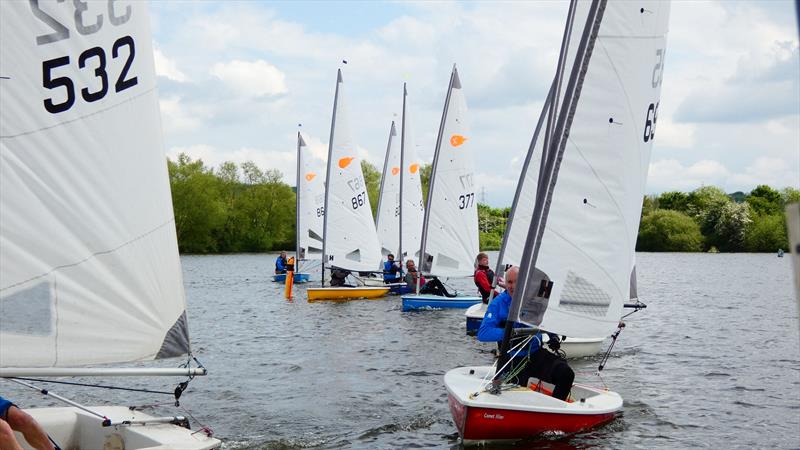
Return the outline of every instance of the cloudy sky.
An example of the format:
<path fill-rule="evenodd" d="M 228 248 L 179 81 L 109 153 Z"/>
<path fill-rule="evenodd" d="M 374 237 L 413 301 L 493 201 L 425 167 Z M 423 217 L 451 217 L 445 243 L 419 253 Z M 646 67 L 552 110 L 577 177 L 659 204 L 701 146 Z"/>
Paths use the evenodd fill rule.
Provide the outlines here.
<path fill-rule="evenodd" d="M 381 167 L 391 121 L 400 118 L 403 81 L 409 84 L 411 113 L 420 159 L 431 161 L 451 65 L 457 62 L 469 107 L 479 179 L 484 183 L 486 202 L 495 206 L 510 205 L 520 167 L 554 71 L 567 7 L 566 2 L 252 2 L 172 2 L 151 2 L 151 9 L 166 147 L 171 158 L 182 151 L 215 167 L 224 161 L 253 161 L 263 168 L 280 169 L 287 183 L 294 185 L 295 138 L 299 123 L 315 156 L 322 162 L 326 155 L 337 67 L 342 67 L 354 138 L 362 157 Z M 729 192 L 750 190 L 757 184 L 800 187 L 800 63 L 793 1 L 673 1 L 658 128 L 649 174 L 648 193 L 693 189 L 702 185 L 717 185 Z"/>

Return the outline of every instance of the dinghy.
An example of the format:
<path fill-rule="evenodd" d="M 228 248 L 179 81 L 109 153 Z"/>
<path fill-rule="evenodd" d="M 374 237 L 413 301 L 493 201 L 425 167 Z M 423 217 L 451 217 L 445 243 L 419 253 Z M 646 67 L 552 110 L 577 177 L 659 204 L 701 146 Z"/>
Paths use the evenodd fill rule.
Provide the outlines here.
<path fill-rule="evenodd" d="M 300 272 L 301 261 L 321 260 L 323 239 L 322 235 L 324 211 L 324 181 L 310 159 L 303 156 L 307 151 L 307 146 L 299 130 L 297 136 L 296 195 L 296 255 L 295 272 L 293 277 L 294 283 L 302 283 L 310 281 L 310 274 Z M 286 274 L 274 274 L 273 281 L 282 283 L 286 281 Z"/>
<path fill-rule="evenodd" d="M 521 258 L 520 269 L 497 365 L 490 367 L 462 367 L 447 372 L 444 379 L 453 418 L 465 444 L 530 438 L 544 432 L 576 432 L 610 421 L 622 408 L 622 398 L 614 392 L 575 383 L 566 402 L 552 397 L 549 385 L 531 377 L 527 388 L 504 383 L 508 370 L 510 337 L 526 331 L 512 328 L 515 321 L 537 329 L 577 338 L 608 336 L 618 326 L 624 302 L 631 296 L 631 275 L 645 179 L 641 169 L 649 159 L 655 133 L 656 111 L 659 102 L 669 9 L 668 2 L 642 0 L 638 2 L 595 0 L 593 2 L 571 2 L 549 108 L 534 204 Z"/>
<path fill-rule="evenodd" d="M 351 137 L 349 120 L 344 100 L 342 75 L 340 69 L 337 74 L 337 80 L 331 126 L 325 191 L 321 277 L 321 286 L 307 288 L 308 301 L 323 300 L 336 300 L 371 299 L 384 297 L 390 288 L 365 286 L 357 287 L 326 286 L 326 267 L 356 272 L 374 272 L 380 263 L 380 247 L 361 166 L 361 161 L 357 154 L 356 146 Z"/>
<path fill-rule="evenodd" d="M 405 269 L 403 261 L 407 258 L 418 259 L 424 212 L 421 184 L 421 165 L 417 159 L 414 137 L 408 112 L 410 108 L 409 104 L 407 87 L 404 82 L 400 140 L 400 145 L 396 145 L 396 129 L 392 121 L 383 170 L 376 225 L 381 241 L 381 251 L 384 258 L 389 254 L 393 254 L 403 273 Z M 399 285 L 392 283 L 391 292 L 397 294 L 407 294 L 414 291 L 403 283 Z"/>
<path fill-rule="evenodd" d="M 161 126 L 147 2 L 108 3 L 92 13 L 93 26 L 79 22 L 85 3 L 27 2 L 0 2 L 0 147 L 0 373 L 5 389 L 13 382 L 33 388 L 71 407 L 25 409 L 63 449 L 142 448 L 208 449 L 220 447 L 221 441 L 175 424 L 188 423 L 184 417 L 156 417 L 121 406 L 84 406 L 79 399 L 66 399 L 54 388 L 46 390 L 16 377 L 178 376 L 175 401 L 185 387 L 181 382 L 206 373 L 203 367 L 187 367 L 193 359 L 188 334 L 187 311 Z M 172 367 L 105 368 L 109 365 L 156 359 Z M 16 398 L 23 408 L 31 402 Z"/>
<path fill-rule="evenodd" d="M 467 106 L 455 64 L 451 74 L 434 155 L 430 184 L 422 230 L 420 272 L 426 275 L 432 274 L 439 277 L 471 277 L 474 272 L 474 260 L 478 252 L 478 223 L 474 181 L 474 170 L 469 141 L 469 130 L 466 120 Z M 446 297 L 434 295 L 420 294 L 418 285 L 415 294 L 402 296 L 402 311 L 450 308 L 466 308 L 481 301 L 481 296 L 468 296 Z"/>

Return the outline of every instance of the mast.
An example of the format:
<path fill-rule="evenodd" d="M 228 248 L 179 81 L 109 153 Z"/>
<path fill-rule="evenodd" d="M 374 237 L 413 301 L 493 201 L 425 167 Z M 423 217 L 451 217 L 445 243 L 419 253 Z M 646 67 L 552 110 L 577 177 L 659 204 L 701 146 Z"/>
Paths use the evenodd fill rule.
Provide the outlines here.
<path fill-rule="evenodd" d="M 452 70 L 444 106 L 435 148 L 433 163 L 432 164 L 431 177 L 429 181 L 429 189 L 427 198 L 421 238 L 421 247 L 418 274 L 421 275 L 426 255 L 425 251 L 427 242 L 428 227 L 430 218 L 432 195 L 435 183 L 435 180 L 442 141 L 452 90 L 455 82 L 458 78 L 456 66 L 454 63 Z M 419 294 L 421 277 L 417 276 L 416 294 Z"/>
<path fill-rule="evenodd" d="M 300 259 L 300 208 L 301 184 L 301 145 L 302 139 L 299 129 L 297 135 L 297 156 L 296 179 L 296 247 L 295 252 L 296 256 L 295 261 L 295 273 L 299 273 Z"/>
<path fill-rule="evenodd" d="M 399 224 L 399 229 L 398 254 L 401 271 L 403 266 L 403 195 L 403 191 L 405 172 L 404 158 L 406 141 L 405 135 L 406 129 L 406 101 L 407 93 L 406 84 L 404 81 L 403 94 L 403 101 L 401 125 L 400 166 L 399 193 L 399 212 L 398 216 Z"/>
<path fill-rule="evenodd" d="M 546 98 L 535 129 L 518 181 L 510 213 L 507 222 L 501 247 L 499 253 L 496 266 L 495 275 L 492 282 L 492 288 L 490 292 L 489 302 L 493 299 L 496 286 L 498 282 L 499 274 L 505 272 L 503 261 L 508 240 L 520 196 L 535 149 L 544 120 L 546 117 L 555 87 L 555 82 L 554 80 Z"/>
<path fill-rule="evenodd" d="M 377 208 L 376 225 L 380 223 L 381 210 L 383 199 L 384 187 L 387 176 L 387 169 L 389 168 L 388 164 L 390 151 L 393 137 L 396 135 L 395 124 L 393 120 L 391 124 L 386 153 L 383 168 L 380 186 L 380 191 L 378 207 Z"/>
<path fill-rule="evenodd" d="M 554 141 L 550 143 L 547 136 L 545 141 L 548 145 L 543 150 L 536 201 L 521 263 L 521 268 L 502 342 L 497 367 L 502 368 L 508 360 L 509 342 L 522 300 L 526 297 L 529 289 L 528 276 L 531 268 L 535 268 L 551 200 L 561 161 L 580 95 L 581 88 L 607 0 L 593 0 L 588 13 L 567 86 L 561 109 L 553 130 Z M 566 35 L 562 45 L 558 71 L 556 77 L 556 90 L 560 84 L 559 79 L 564 75 L 561 71 L 567 51 L 568 38 Z M 565 29 L 565 33 L 571 29 L 574 18 L 575 0 L 573 0 Z M 549 108 L 551 114 L 556 110 L 552 103 Z M 556 121 L 555 117 L 549 116 L 547 121 Z M 552 100 L 554 104 L 557 98 L 557 93 Z M 499 378 L 494 381 L 499 384 Z"/>
<path fill-rule="evenodd" d="M 326 244 L 328 233 L 328 208 L 330 191 L 329 187 L 331 170 L 332 158 L 333 141 L 337 108 L 339 91 L 339 87 L 342 82 L 341 69 L 337 69 L 337 81 L 334 100 L 329 143 L 328 157 L 326 173 L 325 190 L 325 199 L 324 204 L 325 212 L 323 220 L 323 240 L 321 272 L 321 286 L 325 287 L 325 278 L 326 248 Z"/>

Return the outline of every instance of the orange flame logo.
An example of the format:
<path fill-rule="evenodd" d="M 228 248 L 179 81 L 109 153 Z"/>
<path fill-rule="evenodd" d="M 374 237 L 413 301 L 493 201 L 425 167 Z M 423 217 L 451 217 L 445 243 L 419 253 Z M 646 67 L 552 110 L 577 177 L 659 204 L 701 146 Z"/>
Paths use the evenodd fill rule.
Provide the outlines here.
<path fill-rule="evenodd" d="M 305 179 L 310 182 L 311 181 L 315 178 L 316 174 L 312 172 L 305 175 Z"/>
<path fill-rule="evenodd" d="M 410 172 L 413 174 L 417 173 L 419 169 L 419 164 L 415 164 L 417 163 L 410 165 Z"/>
<path fill-rule="evenodd" d="M 463 144 L 467 139 L 467 138 L 461 135 L 455 134 L 453 135 L 452 135 L 450 139 L 450 143 L 453 147 L 457 147 Z"/>
<path fill-rule="evenodd" d="M 353 161 L 354 157 L 347 157 L 339 159 L 338 164 L 340 168 L 344 169 L 348 167 L 351 163 Z"/>
<path fill-rule="evenodd" d="M 396 175 L 400 172 L 400 168 L 398 167 L 393 167 L 391 171 L 392 175 Z"/>

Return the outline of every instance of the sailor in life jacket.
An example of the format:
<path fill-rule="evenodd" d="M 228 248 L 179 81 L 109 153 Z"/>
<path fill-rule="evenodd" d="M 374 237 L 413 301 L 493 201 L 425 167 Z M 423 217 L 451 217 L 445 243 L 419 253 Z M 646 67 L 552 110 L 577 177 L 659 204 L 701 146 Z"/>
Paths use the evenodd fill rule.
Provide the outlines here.
<path fill-rule="evenodd" d="M 285 274 L 287 271 L 287 262 L 288 264 L 286 253 L 285 251 L 282 251 L 278 257 L 275 262 L 275 274 Z"/>
<path fill-rule="evenodd" d="M 492 289 L 492 285 L 495 275 L 489 266 L 489 259 L 486 253 L 481 252 L 476 257 L 474 277 L 474 282 L 482 298 L 483 303 L 488 303 Z M 494 295 L 498 295 L 496 291 Z"/>

